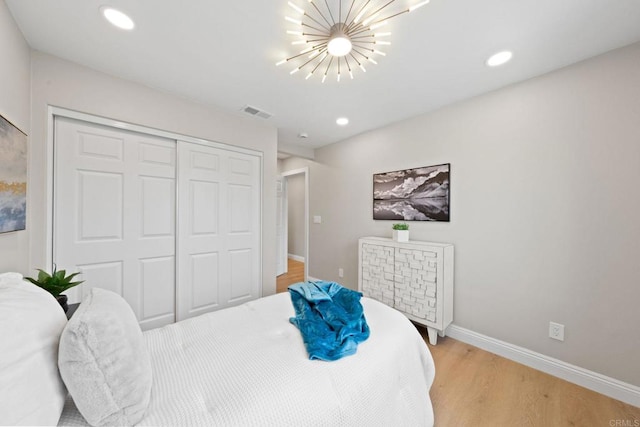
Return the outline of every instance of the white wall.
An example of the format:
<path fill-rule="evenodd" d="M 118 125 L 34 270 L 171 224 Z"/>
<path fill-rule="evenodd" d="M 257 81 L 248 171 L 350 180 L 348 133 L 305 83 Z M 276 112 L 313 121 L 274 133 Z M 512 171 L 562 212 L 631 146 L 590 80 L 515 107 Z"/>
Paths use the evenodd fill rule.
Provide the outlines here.
<path fill-rule="evenodd" d="M 4 0 L 0 0 L 0 53 L 2 60 L 0 67 L 0 114 L 30 137 L 30 49 L 6 5 Z M 27 217 L 26 230 L 0 234 L 0 272 L 15 271 L 25 274 L 30 274 L 28 261 L 29 247 L 29 236 L 32 223 L 31 218 L 35 208 L 30 202 L 29 198 L 32 192 L 31 182 L 27 181 Z M 29 166 L 28 175 L 33 171 Z"/>
<path fill-rule="evenodd" d="M 639 352 L 640 246 L 640 43 L 582 62 L 582 63 L 317 150 L 315 160 L 285 159 L 283 170 L 310 166 L 311 215 L 322 215 L 323 224 L 310 224 L 310 276 L 338 281 L 337 268 L 345 267 L 345 285 L 357 287 L 357 238 L 368 235 L 391 236 L 390 221 L 372 221 L 372 173 L 451 162 L 451 223 L 410 223 L 412 239 L 455 243 L 455 281 L 454 324 L 532 350 L 635 385 L 640 386 Z M 547 337 L 549 320 L 566 325 L 564 343 Z"/>
<path fill-rule="evenodd" d="M 44 266 L 46 261 L 46 217 L 45 212 L 47 197 L 46 183 L 47 167 L 47 108 L 51 105 L 154 128 L 247 148 L 263 152 L 264 185 L 263 190 L 263 295 L 275 294 L 275 182 L 277 158 L 277 128 L 253 118 L 246 118 L 230 114 L 134 83 L 107 75 L 43 53 L 34 52 L 32 56 L 32 101 L 31 200 L 32 212 L 38 212 L 32 216 L 31 229 L 31 264 L 32 268 Z"/>
<path fill-rule="evenodd" d="M 301 257 L 305 257 L 305 174 L 299 174 L 286 176 L 287 182 L 288 221 L 288 254 L 295 255 Z"/>

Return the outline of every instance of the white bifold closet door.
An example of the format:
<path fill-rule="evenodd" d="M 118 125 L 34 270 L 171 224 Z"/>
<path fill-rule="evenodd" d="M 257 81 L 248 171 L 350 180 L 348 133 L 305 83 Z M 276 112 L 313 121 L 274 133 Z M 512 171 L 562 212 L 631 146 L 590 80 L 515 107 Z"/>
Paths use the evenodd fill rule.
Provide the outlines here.
<path fill-rule="evenodd" d="M 175 322 L 175 236 L 176 154 L 175 141 L 69 119 L 55 118 L 54 158 L 54 261 L 58 267 L 81 271 L 84 283 L 77 288 L 81 299 L 93 286 L 108 289 L 121 294 L 132 307 L 144 330 Z"/>
<path fill-rule="evenodd" d="M 239 304 L 260 297 L 261 289 L 261 191 L 261 162 L 258 156 L 197 144 L 178 141 L 179 174 L 178 179 L 178 222 L 179 226 L 178 253 L 178 319 L 180 320 L 214 310 Z"/>

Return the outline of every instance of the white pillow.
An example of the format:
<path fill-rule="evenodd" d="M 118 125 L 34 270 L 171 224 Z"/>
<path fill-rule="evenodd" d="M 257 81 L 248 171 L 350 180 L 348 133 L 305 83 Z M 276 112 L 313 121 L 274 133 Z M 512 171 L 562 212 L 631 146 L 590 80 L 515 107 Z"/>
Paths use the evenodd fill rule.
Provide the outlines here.
<path fill-rule="evenodd" d="M 149 403 L 152 383 L 152 375 L 150 359 L 136 317 L 127 302 L 117 293 L 94 287 L 84 299 L 64 330 L 60 340 L 59 359 L 58 363 L 61 375 L 79 411 L 92 426 L 120 425 L 132 425 L 138 423 L 143 417 Z"/>
<path fill-rule="evenodd" d="M 15 273 L 0 274 L 0 425 L 56 425 L 63 409 L 66 392 L 57 367 L 58 346 L 60 335 L 67 322 L 64 312 L 54 297 L 46 291 L 30 283 L 23 281 L 22 275 Z"/>

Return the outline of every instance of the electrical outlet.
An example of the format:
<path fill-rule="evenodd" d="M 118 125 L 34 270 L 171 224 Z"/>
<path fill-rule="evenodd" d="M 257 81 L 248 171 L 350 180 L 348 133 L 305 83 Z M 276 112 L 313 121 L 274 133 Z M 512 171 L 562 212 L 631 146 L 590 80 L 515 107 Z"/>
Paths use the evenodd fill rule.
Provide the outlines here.
<path fill-rule="evenodd" d="M 557 323 L 553 322 L 549 322 L 549 337 L 560 341 L 564 341 L 564 325 Z"/>
<path fill-rule="evenodd" d="M 345 277 L 344 276 L 344 272 L 343 268 L 339 268 L 338 271 L 338 276 L 341 278 Z"/>

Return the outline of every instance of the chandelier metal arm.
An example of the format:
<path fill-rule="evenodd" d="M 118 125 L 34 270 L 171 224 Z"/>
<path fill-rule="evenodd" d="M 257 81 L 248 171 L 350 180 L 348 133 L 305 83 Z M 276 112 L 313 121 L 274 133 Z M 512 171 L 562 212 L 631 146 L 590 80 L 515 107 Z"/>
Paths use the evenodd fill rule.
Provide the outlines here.
<path fill-rule="evenodd" d="M 349 22 L 349 17 L 354 6 L 356 0 L 352 0 L 351 5 L 345 17 L 344 23 L 345 22 Z"/>
<path fill-rule="evenodd" d="M 349 33 L 350 37 L 352 37 L 360 34 L 366 32 L 370 31 L 369 27 L 362 27 L 358 29 L 357 29 L 354 31 Z"/>
<path fill-rule="evenodd" d="M 395 17 L 411 11 L 411 9 L 406 9 L 402 11 L 378 20 L 374 22 L 369 23 L 368 26 L 369 28 L 375 26 L 375 25 L 393 18 Z"/>
<path fill-rule="evenodd" d="M 324 42 L 322 43 L 326 45 L 327 43 L 327 41 L 325 37 L 321 37 L 323 38 L 315 39 L 309 39 L 305 42 L 309 43 L 318 42 Z"/>
<path fill-rule="evenodd" d="M 287 58 L 286 57 L 285 62 L 289 62 L 291 60 L 299 57 L 305 55 L 309 54 L 312 51 L 307 51 L 309 50 L 305 51 Z"/>
<path fill-rule="evenodd" d="M 308 33 L 304 33 L 303 31 L 302 36 L 303 36 L 322 37 L 320 38 L 325 39 L 326 39 L 326 35 L 322 34 Z"/>
<path fill-rule="evenodd" d="M 312 46 L 311 50 L 317 50 L 323 48 L 325 48 L 327 46 L 327 42 L 325 41 L 321 43 L 316 45 Z"/>
<path fill-rule="evenodd" d="M 368 20 L 373 17 L 384 9 L 388 6 L 396 1 L 397 0 L 390 0 L 390 1 L 373 12 L 369 14 L 368 14 L 367 18 L 363 19 L 363 23 L 364 22 Z"/>
<path fill-rule="evenodd" d="M 369 61 L 370 57 L 366 55 L 361 52 L 356 48 L 354 47 L 352 51 L 360 55 Z"/>
<path fill-rule="evenodd" d="M 327 0 L 325 0 L 325 4 L 327 8 L 327 10 L 332 21 L 332 25 L 335 25 L 336 23 L 336 21 L 331 11 L 331 9 L 329 5 L 328 4 Z"/>
<path fill-rule="evenodd" d="M 351 56 L 354 61 L 359 65 L 357 66 L 362 66 L 362 65 L 358 59 L 352 54 L 354 53 L 350 53 L 349 56 Z"/>
<path fill-rule="evenodd" d="M 355 22 L 358 17 L 358 16 L 362 14 L 364 10 L 370 2 L 372 0 L 367 0 L 364 4 L 360 9 L 354 18 L 348 25 L 349 28 L 351 28 L 353 24 L 357 24 L 357 22 Z"/>
<path fill-rule="evenodd" d="M 327 54 L 322 57 L 322 58 L 314 68 L 311 72 L 312 75 L 318 68 L 326 59 L 328 55 L 329 54 Z"/>
<path fill-rule="evenodd" d="M 332 62 L 334 58 L 332 55 L 326 69 L 325 68 L 325 72 L 323 76 L 323 81 L 322 79 L 323 83 L 326 78 L 329 70 L 331 66 Z"/>
<path fill-rule="evenodd" d="M 302 69 L 307 65 L 317 59 L 317 55 L 313 57 L 297 68 L 301 70 Z"/>
<path fill-rule="evenodd" d="M 305 13 L 304 16 L 315 22 L 326 31 L 328 32 L 330 29 L 330 27 L 325 25 L 316 19 L 312 16 Z"/>
<path fill-rule="evenodd" d="M 360 40 L 361 39 L 371 39 L 375 37 L 374 35 L 370 34 L 366 35 L 361 35 L 354 37 L 355 36 L 351 36 L 351 40 L 355 43 L 375 43 L 375 40 L 368 41 Z"/>
<path fill-rule="evenodd" d="M 302 25 L 304 27 L 305 27 L 318 31 L 323 32 L 321 31 L 326 30 L 326 28 L 318 28 L 311 25 L 307 24 L 303 22 Z"/>
<path fill-rule="evenodd" d="M 318 13 L 327 24 L 330 27 L 333 25 L 331 24 L 313 1 L 310 1 L 310 4 L 315 8 Z"/>
<path fill-rule="evenodd" d="M 348 61 L 347 56 L 345 56 L 344 59 L 348 69 L 351 74 L 352 69 L 351 71 L 351 67 Z"/>

